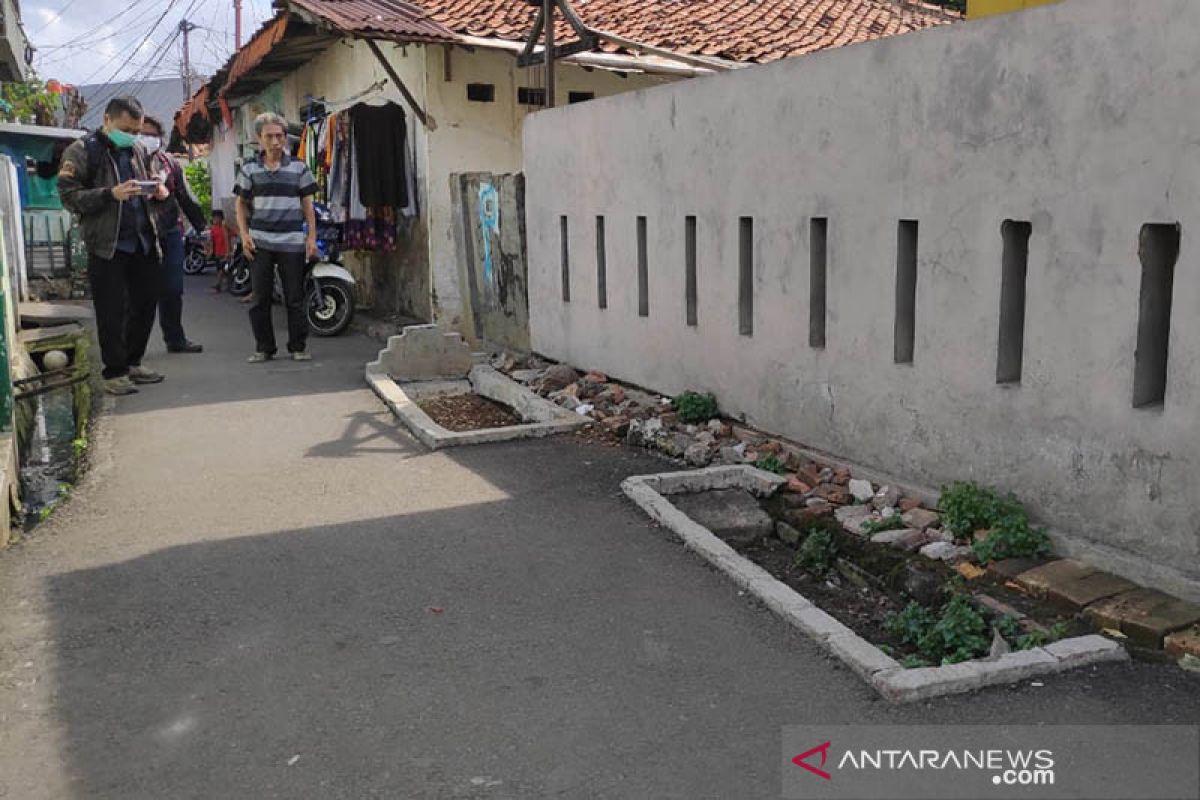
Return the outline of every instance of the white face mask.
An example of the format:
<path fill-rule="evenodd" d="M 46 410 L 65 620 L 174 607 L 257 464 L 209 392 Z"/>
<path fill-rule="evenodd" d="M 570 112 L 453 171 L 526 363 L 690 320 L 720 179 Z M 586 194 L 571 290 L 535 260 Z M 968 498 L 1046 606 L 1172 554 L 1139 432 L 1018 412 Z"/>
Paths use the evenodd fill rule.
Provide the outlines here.
<path fill-rule="evenodd" d="M 140 134 L 136 136 L 137 141 L 151 154 L 157 152 L 161 147 L 161 137 Z"/>

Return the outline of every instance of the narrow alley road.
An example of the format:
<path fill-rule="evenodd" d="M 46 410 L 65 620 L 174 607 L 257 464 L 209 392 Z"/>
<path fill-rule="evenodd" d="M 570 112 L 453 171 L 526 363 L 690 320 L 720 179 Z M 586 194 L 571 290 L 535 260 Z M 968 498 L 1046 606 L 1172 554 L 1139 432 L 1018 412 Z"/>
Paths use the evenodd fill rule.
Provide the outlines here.
<path fill-rule="evenodd" d="M 888 707 L 863 684 L 666 537 L 620 496 L 618 482 L 627 475 L 662 469 L 663 462 L 633 451 L 585 445 L 569 438 L 429 454 L 396 427 L 362 382 L 362 370 L 379 345 L 359 336 L 312 341 L 313 363 L 245 364 L 252 343 L 243 305 L 202 292 L 208 277 L 188 283 L 188 334 L 207 348 L 202 356 L 167 356 L 157 340 L 147 364 L 168 374 L 167 382 L 120 401 L 102 422 L 93 471 L 66 506 L 21 545 L 0 553 L 0 798 L 42 798 L 765 798 L 779 795 L 782 725 L 865 722 L 1188 722 L 1200 720 L 1200 681 L 1172 667 L 1140 664 L 1109 667 L 912 707 Z"/>

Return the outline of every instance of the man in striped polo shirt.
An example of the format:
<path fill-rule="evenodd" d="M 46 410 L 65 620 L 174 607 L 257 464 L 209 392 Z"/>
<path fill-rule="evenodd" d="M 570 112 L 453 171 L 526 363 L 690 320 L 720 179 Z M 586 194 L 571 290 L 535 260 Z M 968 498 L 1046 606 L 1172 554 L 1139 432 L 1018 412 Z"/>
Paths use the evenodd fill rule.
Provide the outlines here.
<path fill-rule="evenodd" d="M 256 353 L 248 358 L 251 363 L 265 362 L 275 356 L 276 344 L 271 312 L 274 269 L 278 267 L 282 283 L 288 321 L 288 350 L 293 360 L 306 361 L 312 358 L 306 351 L 308 325 L 303 306 L 304 280 L 307 260 L 317 258 L 316 227 L 312 195 L 317 191 L 317 184 L 306 164 L 286 154 L 287 131 L 285 119 L 273 113 L 263 113 L 255 119 L 255 132 L 261 149 L 257 158 L 242 165 L 233 191 L 237 195 L 236 216 L 243 249 L 253 259 L 251 277 L 253 300 L 249 314 L 256 342 Z"/>

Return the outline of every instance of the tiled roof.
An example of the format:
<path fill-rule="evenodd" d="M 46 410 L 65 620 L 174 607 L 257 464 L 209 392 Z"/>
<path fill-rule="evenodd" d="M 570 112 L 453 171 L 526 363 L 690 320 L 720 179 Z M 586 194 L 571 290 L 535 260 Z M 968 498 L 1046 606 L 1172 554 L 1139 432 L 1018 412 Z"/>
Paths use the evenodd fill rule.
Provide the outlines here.
<path fill-rule="evenodd" d="M 642 43 L 679 52 L 746 62 L 766 62 L 953 22 L 959 18 L 918 3 L 901 0 L 576 0 L 573 5 L 587 26 Z M 463 35 L 524 41 L 532 26 L 537 10 L 524 0 L 417 0 L 432 19 Z M 574 40 L 573 30 L 559 17 L 555 36 L 560 43 Z M 618 49 L 606 43 L 605 50 Z"/>

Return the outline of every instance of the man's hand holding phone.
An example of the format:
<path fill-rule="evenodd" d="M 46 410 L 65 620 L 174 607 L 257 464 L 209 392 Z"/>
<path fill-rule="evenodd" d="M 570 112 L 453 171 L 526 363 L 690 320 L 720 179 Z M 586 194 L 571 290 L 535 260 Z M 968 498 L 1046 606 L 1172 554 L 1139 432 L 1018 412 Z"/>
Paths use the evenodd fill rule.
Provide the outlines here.
<path fill-rule="evenodd" d="M 112 187 L 111 193 L 117 201 L 124 202 L 129 200 L 144 193 L 141 186 L 142 182 L 135 180 L 129 180 Z"/>

